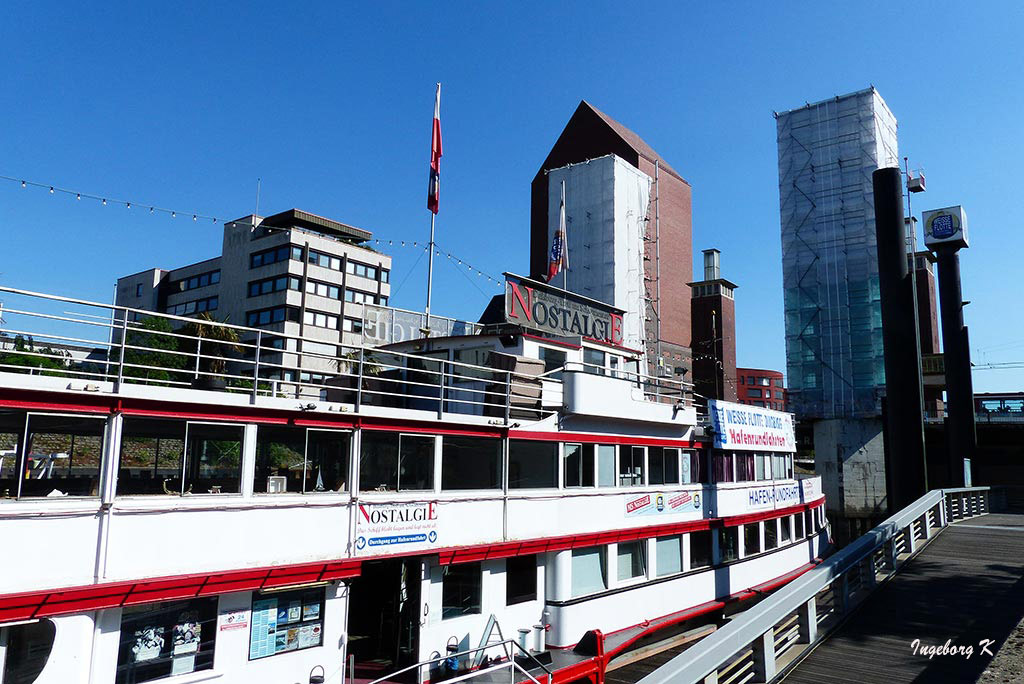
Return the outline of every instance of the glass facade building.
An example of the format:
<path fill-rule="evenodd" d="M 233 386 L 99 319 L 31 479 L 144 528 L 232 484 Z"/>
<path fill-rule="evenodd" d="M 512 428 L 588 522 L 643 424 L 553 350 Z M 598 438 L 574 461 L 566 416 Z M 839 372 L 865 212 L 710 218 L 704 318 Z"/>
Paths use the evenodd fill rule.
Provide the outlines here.
<path fill-rule="evenodd" d="M 791 408 L 800 418 L 817 419 L 872 417 L 880 414 L 880 394 L 884 386 L 883 348 L 873 199 L 872 172 L 878 168 L 898 166 L 897 121 L 875 88 L 868 89 L 776 114 L 777 128 L 787 370 Z"/>

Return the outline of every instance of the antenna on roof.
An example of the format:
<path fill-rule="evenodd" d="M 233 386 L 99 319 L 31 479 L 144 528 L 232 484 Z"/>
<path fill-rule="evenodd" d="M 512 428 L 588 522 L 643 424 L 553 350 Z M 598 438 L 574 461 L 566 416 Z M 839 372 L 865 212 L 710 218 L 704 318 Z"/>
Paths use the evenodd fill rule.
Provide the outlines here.
<path fill-rule="evenodd" d="M 254 216 L 259 216 L 259 200 L 261 185 L 261 178 L 257 177 L 257 181 L 256 198 Z"/>

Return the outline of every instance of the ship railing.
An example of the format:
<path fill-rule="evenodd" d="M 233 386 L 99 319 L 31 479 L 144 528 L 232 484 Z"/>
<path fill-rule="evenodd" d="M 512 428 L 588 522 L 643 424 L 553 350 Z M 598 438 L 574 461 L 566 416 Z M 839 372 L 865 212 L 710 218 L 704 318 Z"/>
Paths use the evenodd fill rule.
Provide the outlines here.
<path fill-rule="evenodd" d="M 626 368 L 612 368 L 584 362 L 569 361 L 564 365 L 564 372 L 579 372 L 619 379 L 626 385 L 633 387 L 641 392 L 645 400 L 660 403 L 670 403 L 688 406 L 693 405 L 693 384 L 669 377 L 662 377 L 646 375 Z"/>
<path fill-rule="evenodd" d="M 425 340 L 423 352 L 409 353 L 378 347 L 349 345 L 209 319 L 174 315 L 0 286 L 0 370 L 112 384 L 116 393 L 126 384 L 215 390 L 250 396 L 253 405 L 263 396 L 298 400 L 306 407 L 317 400 L 353 405 L 355 412 L 367 406 L 426 410 L 442 417 L 445 413 L 479 415 L 507 424 L 516 419 L 541 420 L 557 412 L 557 407 L 542 406 L 540 377 L 510 370 L 450 360 L 432 355 Z M 651 378 L 623 370 L 606 371 L 642 387 L 650 397 L 688 396 L 686 384 Z"/>
<path fill-rule="evenodd" d="M 493 682 L 502 671 L 508 670 L 510 684 L 519 681 L 528 681 L 534 684 L 542 684 L 518 661 L 532 662 L 536 668 L 543 670 L 546 676 L 546 684 L 554 684 L 554 675 L 550 668 L 543 663 L 531 652 L 514 639 L 508 639 L 503 641 L 498 641 L 473 649 L 449 654 L 414 664 L 372 681 L 367 684 L 379 684 L 396 681 L 399 676 L 415 670 L 419 676 L 425 668 L 445 665 L 452 662 L 459 663 L 464 659 L 469 663 L 470 657 L 480 653 L 502 649 L 505 655 L 505 659 L 498 661 L 491 661 L 491 665 L 459 674 L 457 670 L 443 680 L 448 684 L 486 677 Z M 422 676 L 416 681 L 423 681 Z"/>
<path fill-rule="evenodd" d="M 742 613 L 693 648 L 669 661 L 640 680 L 638 684 L 726 684 L 738 682 L 769 682 L 793 666 L 838 627 L 845 617 L 863 602 L 877 586 L 889 579 L 952 522 L 987 514 L 990 509 L 990 490 L 987 486 L 930 491 L 817 566 Z"/>

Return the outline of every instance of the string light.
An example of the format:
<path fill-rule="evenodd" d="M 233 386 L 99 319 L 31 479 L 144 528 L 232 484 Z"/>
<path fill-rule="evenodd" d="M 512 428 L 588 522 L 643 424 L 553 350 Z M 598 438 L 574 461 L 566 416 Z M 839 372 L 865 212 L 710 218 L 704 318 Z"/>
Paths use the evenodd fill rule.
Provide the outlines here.
<path fill-rule="evenodd" d="M 108 200 L 117 204 L 122 204 L 127 208 L 131 208 L 133 204 L 149 207 L 149 213 L 162 212 L 176 218 L 177 211 L 145 204 L 132 200 L 112 198 L 71 189 L 63 188 L 58 185 L 25 180 L 0 174 L 0 179 L 18 183 L 24 188 L 31 186 L 46 190 L 50 194 L 63 193 L 73 197 L 77 200 L 87 199 L 99 201 L 103 206 L 107 206 Z M 192 215 L 197 222 L 199 218 L 208 219 L 215 223 L 220 222 L 217 217 L 195 212 L 186 212 Z"/>

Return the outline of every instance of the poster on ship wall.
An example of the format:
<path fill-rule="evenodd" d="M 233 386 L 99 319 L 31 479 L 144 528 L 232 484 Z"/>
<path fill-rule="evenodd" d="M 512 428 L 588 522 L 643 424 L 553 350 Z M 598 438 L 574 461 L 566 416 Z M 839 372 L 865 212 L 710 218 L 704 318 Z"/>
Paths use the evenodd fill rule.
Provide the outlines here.
<path fill-rule="evenodd" d="M 739 451 L 776 452 L 792 453 L 796 452 L 794 427 L 792 414 L 751 406 L 716 400 L 710 400 L 709 409 L 714 435 L 713 447 L 717 449 Z"/>
<path fill-rule="evenodd" d="M 387 553 L 434 547 L 438 544 L 438 506 L 436 501 L 424 502 L 376 504 L 360 503 L 358 507 L 355 548 L 356 554 Z"/>
<path fill-rule="evenodd" d="M 630 517 L 690 513 L 700 513 L 702 497 L 700 491 L 693 492 L 687 491 L 675 491 L 673 492 L 652 492 L 625 498 L 625 517 Z"/>

